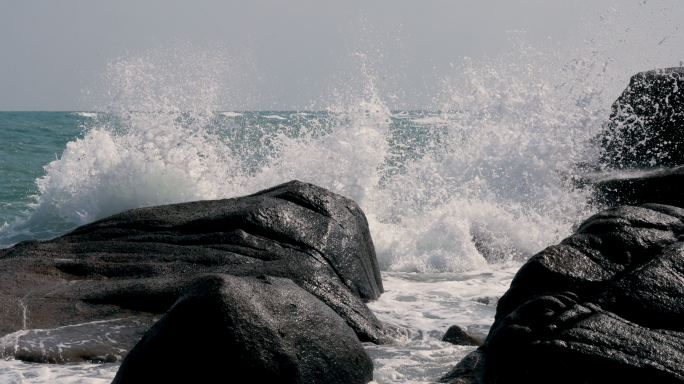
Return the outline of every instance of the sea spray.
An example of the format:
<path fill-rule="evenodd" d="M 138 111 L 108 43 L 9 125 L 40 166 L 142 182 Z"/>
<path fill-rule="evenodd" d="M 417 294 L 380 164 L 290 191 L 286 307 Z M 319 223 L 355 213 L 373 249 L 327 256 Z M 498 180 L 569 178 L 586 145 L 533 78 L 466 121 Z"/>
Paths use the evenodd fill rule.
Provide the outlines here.
<path fill-rule="evenodd" d="M 192 67 L 194 81 L 188 81 L 186 58 L 161 72 L 155 56 L 147 55 L 120 60 L 107 67 L 113 97 L 104 112 L 94 118 L 83 138 L 69 143 L 59 159 L 46 165 L 46 175 L 38 181 L 40 193 L 34 214 L 27 222 L 13 224 L 26 228 L 53 220 L 61 228 L 78 226 L 131 208 L 196 200 L 226 198 L 248 194 L 293 179 L 311 182 L 354 199 L 366 211 L 382 268 L 395 271 L 452 272 L 486 268 L 489 263 L 519 262 L 563 236 L 587 210 L 583 193 L 569 183 L 575 164 L 588 156 L 583 150 L 593 130 L 585 115 L 574 112 L 582 107 L 557 108 L 558 94 L 553 94 L 553 86 L 528 81 L 535 75 L 518 62 L 510 67 L 493 60 L 478 68 L 466 61 L 460 75 L 444 80 L 444 104 L 435 112 L 391 112 L 376 87 L 377 75 L 365 55 L 358 55 L 360 76 L 365 79 L 363 89 L 337 89 L 337 103 L 305 115 L 287 112 L 237 113 L 227 116 L 219 113 L 221 97 L 214 84 L 223 81 L 215 66 Z"/>
<path fill-rule="evenodd" d="M 83 134 L 68 147 L 61 143 L 50 147 L 48 159 L 58 158 L 46 169 L 46 177 L 39 180 L 42 190 L 28 220 L 9 221 L 0 231 L 0 245 L 15 244 L 18 240 L 59 236 L 77 225 L 128 208 L 194 199 L 240 196 L 294 178 L 316 183 L 359 200 L 368 218 L 383 271 L 386 292 L 369 306 L 381 321 L 407 328 L 412 337 L 393 346 L 366 346 L 375 364 L 374 380 L 378 383 L 434 382 L 472 349 L 438 341 L 449 324 L 466 326 L 485 337 L 495 315 L 495 306 L 481 304 L 483 299 L 501 297 L 517 270 L 514 266 L 550 243 L 556 243 L 572 230 L 573 225 L 597 209 L 585 203 L 586 191 L 576 187 L 576 176 L 593 171 L 598 149 L 590 142 L 609 106 L 625 87 L 630 76 L 642 70 L 678 66 L 684 58 L 684 34 L 680 33 L 684 2 L 635 1 L 609 8 L 600 15 L 592 15 L 569 41 L 531 47 L 524 35 L 513 31 L 510 50 L 497 58 L 464 61 L 452 75 L 443 79 L 433 105 L 425 106 L 424 111 L 392 111 L 396 95 L 410 92 L 387 92 L 377 81 L 389 70 L 372 66 L 373 61 L 366 57 L 366 75 L 355 76 L 350 87 L 330 87 L 339 90 L 325 96 L 334 101 L 328 104 L 319 101 L 311 111 L 246 111 L 230 92 L 240 93 L 249 72 L 231 66 L 224 52 L 162 47 L 146 54 L 131 54 L 114 61 L 103 76 L 111 79 L 92 92 L 105 100 L 96 115 L 79 116 L 87 119 Z M 3 361 L 0 382 L 110 382 L 119 366 L 105 365 L 28 365 L 20 361 Z M 189 95 L 211 95 L 190 84 L 222 84 L 213 88 L 214 96 L 203 98 Z M 192 66 L 193 56 L 218 65 Z M 174 148 L 174 156 L 159 153 Z"/>
<path fill-rule="evenodd" d="M 510 49 L 499 57 L 475 61 L 465 59 L 448 78 L 443 78 L 433 104 L 423 111 L 390 111 L 397 93 L 380 84 L 387 71 L 370 52 L 352 52 L 352 71 L 338 77 L 347 83 L 329 86 L 329 91 L 312 111 L 236 111 L 250 77 L 248 69 L 221 49 L 202 49 L 182 44 L 131 54 L 113 61 L 102 76 L 101 84 L 89 91 L 102 101 L 81 138 L 69 143 L 58 159 L 45 166 L 45 176 L 38 179 L 39 193 L 31 218 L 10 223 L 0 229 L 0 241 L 7 246 L 23 239 L 55 237 L 77 226 L 130 208 L 203 199 L 228 198 L 247 194 L 293 179 L 315 183 L 356 200 L 367 214 L 381 265 L 384 270 L 429 272 L 473 270 L 519 262 L 570 233 L 574 225 L 598 208 L 586 204 L 587 192 L 576 182 L 587 169 L 593 169 L 599 150 L 592 142 L 612 102 L 634 72 L 670 62 L 671 51 L 683 43 L 676 35 L 675 6 L 649 2 L 650 11 L 642 4 L 620 11 L 608 10 L 597 23 L 589 23 L 566 44 L 533 48 L 522 33 L 512 32 Z M 644 12 L 668 19 L 656 26 L 642 21 Z M 643 47 L 651 56 L 638 58 L 624 42 Z"/>

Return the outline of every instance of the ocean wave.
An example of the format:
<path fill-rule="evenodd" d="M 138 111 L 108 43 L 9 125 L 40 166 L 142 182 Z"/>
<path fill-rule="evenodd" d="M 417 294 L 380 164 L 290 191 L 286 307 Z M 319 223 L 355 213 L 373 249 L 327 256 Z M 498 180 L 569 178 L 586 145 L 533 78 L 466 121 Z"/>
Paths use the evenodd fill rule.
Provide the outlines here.
<path fill-rule="evenodd" d="M 117 95 L 82 137 L 68 144 L 58 159 L 45 166 L 46 175 L 37 180 L 40 193 L 31 218 L 0 227 L 0 243 L 7 244 L 28 235 L 41 239 L 130 208 L 205 199 L 229 198 L 248 194 L 294 179 L 313 183 L 355 200 L 366 213 L 382 269 L 391 271 L 456 272 L 520 262 L 549 244 L 556 243 L 596 209 L 587 203 L 589 192 L 572 182 L 583 173 L 577 165 L 595 163 L 599 150 L 590 142 L 608 115 L 608 108 L 634 72 L 648 68 L 645 63 L 619 50 L 627 37 L 646 41 L 645 58 L 659 60 L 670 54 L 645 40 L 659 34 L 633 18 L 619 19 L 618 13 L 607 15 L 602 23 L 587 28 L 586 36 L 559 51 L 554 48 L 535 49 L 522 35 L 512 35 L 510 49 L 498 57 L 477 62 L 466 59 L 443 79 L 432 111 L 391 111 L 388 98 L 378 85 L 381 79 L 368 56 L 354 55 L 357 64 L 352 87 L 335 89 L 330 105 L 321 105 L 322 111 L 288 112 L 244 112 L 242 119 L 221 119 L 216 111 L 233 109 L 222 104 L 222 90 L 231 87 L 224 78 L 237 78 L 223 56 L 174 48 L 171 55 L 160 51 L 119 59 L 107 68 L 107 94 Z M 631 27 L 628 37 L 603 32 L 623 24 Z"/>
<path fill-rule="evenodd" d="M 74 112 L 74 114 L 85 117 L 94 118 L 98 117 L 98 114 L 95 112 Z"/>

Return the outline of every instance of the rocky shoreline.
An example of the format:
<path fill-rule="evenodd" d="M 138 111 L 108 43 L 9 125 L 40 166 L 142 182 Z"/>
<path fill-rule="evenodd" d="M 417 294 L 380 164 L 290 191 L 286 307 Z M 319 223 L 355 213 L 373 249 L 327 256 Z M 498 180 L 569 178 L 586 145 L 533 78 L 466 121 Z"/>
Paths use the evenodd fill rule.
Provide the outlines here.
<path fill-rule="evenodd" d="M 122 362 L 114 384 L 163 381 L 208 381 L 226 374 L 250 377 L 254 382 L 313 383 L 367 383 L 373 379 L 373 364 L 361 343 L 387 344 L 404 335 L 402 330 L 381 323 L 365 304 L 383 294 L 381 275 L 366 218 L 356 202 L 311 184 L 293 181 L 245 197 L 134 209 L 80 227 L 66 235 L 47 241 L 24 241 L 0 252 L 0 356 L 37 363 Z M 637 74 L 613 106 L 612 115 L 595 141 L 605 150 L 595 171 L 603 175 L 628 174 L 585 182 L 595 204 L 605 209 L 581 223 L 574 234 L 534 255 L 519 270 L 506 294 L 498 300 L 495 321 L 485 341 L 456 326 L 449 329 L 443 341 L 478 347 L 439 381 L 456 384 L 655 382 L 684 384 L 684 202 L 681 191 L 684 163 L 684 68 L 673 68 Z M 222 361 L 199 372 L 193 368 L 206 361 Z M 179 352 L 187 361 L 177 365 Z"/>
<path fill-rule="evenodd" d="M 684 307 L 684 209 L 658 204 L 647 204 L 639 207 L 621 206 L 606 210 L 585 220 L 575 234 L 535 255 L 520 269 L 507 292 L 498 303 L 495 322 L 484 344 L 458 364 L 441 382 L 456 383 L 576 383 L 639 382 L 684 383 L 684 331 L 682 324 Z"/>
<path fill-rule="evenodd" d="M 593 192 L 593 203 L 607 208 L 581 223 L 575 233 L 558 244 L 549 247 L 530 258 L 517 273 L 507 293 L 499 300 L 494 324 L 482 346 L 459 362 L 440 382 L 456 384 L 556 383 L 569 384 L 618 382 L 627 383 L 684 383 L 684 225 L 684 197 L 682 186 L 684 158 L 684 68 L 671 68 L 641 73 L 633 76 L 628 87 L 613 105 L 610 117 L 597 141 L 604 149 L 598 171 L 627 175 L 584 182 Z"/>
<path fill-rule="evenodd" d="M 208 354 L 234 362 L 236 368 L 264 374 L 264 381 L 277 377 L 291 383 L 318 381 L 364 384 L 372 379 L 372 365 L 360 342 L 385 343 L 400 331 L 382 324 L 363 303 L 378 298 L 383 291 L 376 255 L 364 215 L 355 202 L 310 184 L 294 181 L 242 198 L 169 205 L 132 210 L 80 227 L 64 236 L 48 241 L 25 241 L 0 252 L 0 336 L 15 334 L 17 339 L 0 351 L 6 356 L 34 362 L 57 363 L 88 361 L 124 361 L 115 382 L 137 382 L 142 375 L 125 373 L 137 370 L 136 356 L 145 356 L 166 338 L 179 339 L 197 334 L 196 344 L 205 339 Z M 90 327 L 103 322 L 119 322 L 120 332 L 110 332 L 107 336 L 89 344 L 45 348 L 45 343 L 35 342 L 42 335 L 22 330 L 43 329 L 66 334 L 75 327 Z M 239 348 L 222 348 L 226 345 L 241 345 L 244 353 L 235 354 Z M 184 374 L 176 370 L 161 370 L 178 377 Z M 205 311 L 201 321 L 195 319 L 197 311 Z M 159 358 L 171 365 L 174 359 Z M 176 325 L 190 320 L 188 327 Z"/>

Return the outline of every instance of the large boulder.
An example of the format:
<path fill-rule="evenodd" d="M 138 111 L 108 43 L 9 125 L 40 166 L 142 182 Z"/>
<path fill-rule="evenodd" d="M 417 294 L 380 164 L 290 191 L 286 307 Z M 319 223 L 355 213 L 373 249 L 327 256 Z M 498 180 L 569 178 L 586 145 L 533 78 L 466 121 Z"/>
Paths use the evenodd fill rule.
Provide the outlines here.
<path fill-rule="evenodd" d="M 676 67 L 638 73 L 631 78 L 628 86 L 612 106 L 611 114 L 608 122 L 604 125 L 603 133 L 597 138 L 600 144 L 605 149 L 600 162 L 605 166 L 615 169 L 684 165 L 684 67 Z"/>
<path fill-rule="evenodd" d="M 72 325 L 129 318 L 139 319 L 139 328 L 128 333 L 142 335 L 154 320 L 167 311 L 198 276 L 217 273 L 238 276 L 257 276 L 262 274 L 289 279 L 330 307 L 353 329 L 359 340 L 379 343 L 386 339 L 385 328 L 363 303 L 378 298 L 383 290 L 374 249 L 364 214 L 353 201 L 310 184 L 294 181 L 248 196 L 228 200 L 205 201 L 135 209 L 83 226 L 64 236 L 48 241 L 27 241 L 0 251 L 0 348 L 0 355 L 42 344 L 27 341 L 26 337 L 39 337 L 16 332 L 33 329 L 50 330 Z M 99 343 L 93 351 L 65 354 L 72 357 L 56 362 L 87 360 L 93 356 L 107 360 L 122 358 L 138 339 L 126 336 L 117 342 L 115 351 L 104 357 L 100 356 L 109 346 Z M 15 355 L 33 361 L 54 362 L 50 351 L 28 351 Z M 7 345 L 10 340 L 16 340 L 22 347 Z"/>
<path fill-rule="evenodd" d="M 160 321 L 156 323 L 126 357 L 113 382 L 117 384 L 164 382 L 210 382 L 299 383 L 364 384 L 372 380 L 372 362 L 352 330 L 332 309 L 288 279 L 268 277 L 264 275 L 257 277 L 237 277 L 226 275 L 210 275 L 198 279 L 184 293 Z"/>
<path fill-rule="evenodd" d="M 612 208 L 595 215 L 583 222 L 575 234 L 535 255 L 519 270 L 506 294 L 499 300 L 495 321 L 484 344 L 455 367 L 442 381 L 453 383 L 601 383 L 614 382 L 637 383 L 684 383 L 684 240 L 684 209 L 659 204 L 646 204 L 639 207 L 623 206 Z"/>
<path fill-rule="evenodd" d="M 646 202 L 680 206 L 684 205 L 680 200 L 684 161 L 684 66 L 638 73 L 632 77 L 628 86 L 612 106 L 611 114 L 597 140 L 604 150 L 599 161 L 601 170 L 610 171 L 593 182 L 593 202 L 601 206 L 638 205 Z"/>

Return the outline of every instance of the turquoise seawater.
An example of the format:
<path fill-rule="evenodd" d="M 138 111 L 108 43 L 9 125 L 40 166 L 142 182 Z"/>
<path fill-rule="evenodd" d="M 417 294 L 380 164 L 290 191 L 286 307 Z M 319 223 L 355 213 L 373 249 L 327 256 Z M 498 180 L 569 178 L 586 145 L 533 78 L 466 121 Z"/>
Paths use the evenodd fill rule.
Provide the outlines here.
<path fill-rule="evenodd" d="M 68 142 L 82 136 L 84 123 L 90 118 L 72 112 L 0 112 L 0 187 L 0 224 L 10 223 L 20 219 L 27 219 L 32 211 L 31 205 L 35 203 L 39 192 L 35 180 L 45 175 L 44 166 L 61 155 Z"/>
<path fill-rule="evenodd" d="M 87 221 L 72 220 L 68 212 L 55 212 L 54 208 L 61 203 L 60 197 L 65 199 L 79 197 L 79 187 L 88 188 L 83 179 L 69 179 L 71 173 L 83 172 L 77 167 L 65 171 L 61 176 L 66 178 L 61 186 L 70 196 L 59 196 L 48 202 L 50 185 L 46 184 L 52 164 L 75 162 L 88 163 L 86 156 L 104 157 L 105 147 L 98 148 L 99 143 L 92 143 L 91 152 L 77 154 L 75 159 L 61 159 L 69 150 L 66 145 L 79 146 L 88 132 L 104 132 L 115 140 L 134 136 L 136 127 L 129 116 L 104 112 L 0 112 L 0 186 L 0 224 L 4 224 L 4 231 L 0 230 L 0 246 L 8 246 L 22 240 L 37 238 L 44 239 L 60 235 Z M 172 113 L 144 112 L 139 114 L 154 120 L 170 120 L 165 122 L 184 132 L 177 138 L 179 147 L 186 134 L 191 140 L 204 139 L 221 148 L 221 155 L 237 159 L 227 176 L 258 177 L 260 171 L 276 162 L 284 140 L 318 140 L 330 135 L 341 126 L 354 123 L 349 117 L 326 111 L 242 111 L 238 112 L 213 112 L 198 119 L 190 113 Z M 422 120 L 439 117 L 441 112 L 419 111 L 394 111 L 381 123 L 386 126 L 388 151 L 382 163 L 377 165 L 378 187 L 403 170 L 405 163 L 419 159 L 441 141 L 446 132 L 442 124 L 425 124 Z M 131 206 L 124 195 L 121 206 L 113 206 L 108 213 L 116 213 L 127 209 L 159 203 L 155 201 L 139 201 Z M 125 185 L 133 180 L 113 180 L 124 189 L 119 192 L 135 200 L 135 185 Z M 101 178 L 96 163 L 108 160 L 99 158 L 80 177 Z M 158 180 L 158 185 L 150 186 L 145 179 L 145 189 L 153 188 L 157 194 L 173 187 L 168 181 Z M 138 171 L 149 164 L 118 164 L 121 173 Z M 157 141 L 164 141 L 165 130 L 161 128 L 153 134 Z M 199 150 L 189 155 L 200 161 L 208 157 Z M 44 215 L 35 212 L 41 209 L 53 211 Z M 117 149 L 122 152 L 130 148 L 124 146 Z M 169 202 L 185 201 L 179 197 Z M 192 163 L 185 153 L 187 164 Z"/>

